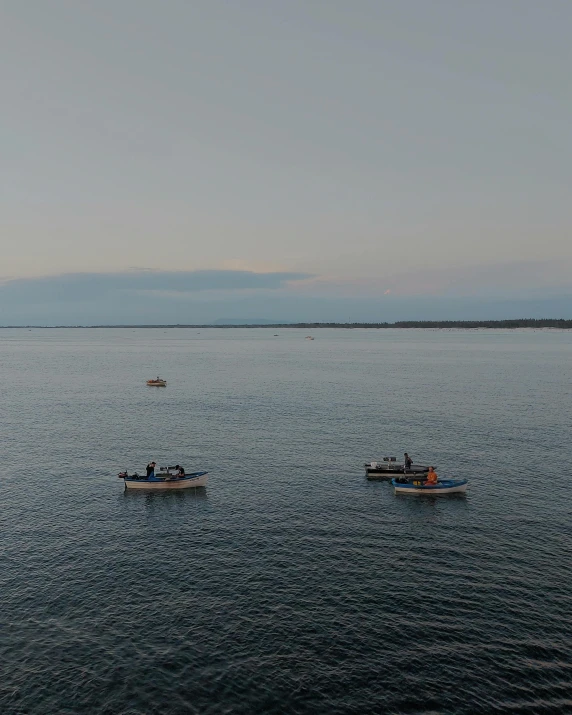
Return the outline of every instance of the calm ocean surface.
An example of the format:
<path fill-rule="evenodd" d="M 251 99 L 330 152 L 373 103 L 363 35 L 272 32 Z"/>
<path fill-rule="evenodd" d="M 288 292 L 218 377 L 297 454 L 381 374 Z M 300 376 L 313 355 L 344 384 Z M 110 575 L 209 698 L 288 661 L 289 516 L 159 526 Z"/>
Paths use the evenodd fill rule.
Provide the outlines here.
<path fill-rule="evenodd" d="M 2 471 L 0 517 L 0 712 L 4 715 L 78 713 L 140 714 L 217 713 L 572 713 L 572 443 L 572 332 L 548 331 L 315 330 L 315 341 L 304 340 L 307 331 L 264 329 L 133 329 L 63 330 L 0 329 Z M 365 481 L 363 461 L 408 451 L 418 462 L 436 464 L 438 475 L 470 478 L 468 496 L 436 499 L 395 496 L 390 484 Z M 118 470 L 142 471 L 150 459 L 210 471 L 208 489 L 185 493 L 124 493 Z M 169 381 L 166 389 L 145 387 L 145 380 L 158 374 Z"/>

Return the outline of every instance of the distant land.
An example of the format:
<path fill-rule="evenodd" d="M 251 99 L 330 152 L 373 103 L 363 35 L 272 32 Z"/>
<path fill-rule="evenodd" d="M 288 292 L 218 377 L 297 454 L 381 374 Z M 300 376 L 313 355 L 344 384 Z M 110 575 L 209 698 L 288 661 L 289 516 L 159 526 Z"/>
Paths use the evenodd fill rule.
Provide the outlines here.
<path fill-rule="evenodd" d="M 572 329 L 572 319 L 522 319 L 500 320 L 470 321 L 400 321 L 392 323 L 385 322 L 373 323 L 337 323 L 333 322 L 321 323 L 316 322 L 294 323 L 285 323 L 265 322 L 261 319 L 251 322 L 229 322 L 222 319 L 209 324 L 135 324 L 81 325 L 55 325 L 51 326 L 27 325 L 0 326 L 3 329 L 17 328 L 40 329 L 71 328 L 75 329 L 96 328 L 190 328 L 197 329 L 220 328 L 265 328 L 284 329 L 288 328 L 317 329 L 323 328 L 364 329 L 418 328 L 433 329 L 474 329 L 485 328 L 489 329 L 546 328 Z"/>
<path fill-rule="evenodd" d="M 271 326 L 279 324 L 280 325 L 289 325 L 292 321 L 283 320 L 279 321 L 261 318 L 253 319 L 248 319 L 242 318 L 238 319 L 230 318 L 221 318 L 214 321 L 212 325 L 217 327 L 232 326 L 237 326 L 241 327 L 246 325 L 250 327 L 255 326 Z"/>

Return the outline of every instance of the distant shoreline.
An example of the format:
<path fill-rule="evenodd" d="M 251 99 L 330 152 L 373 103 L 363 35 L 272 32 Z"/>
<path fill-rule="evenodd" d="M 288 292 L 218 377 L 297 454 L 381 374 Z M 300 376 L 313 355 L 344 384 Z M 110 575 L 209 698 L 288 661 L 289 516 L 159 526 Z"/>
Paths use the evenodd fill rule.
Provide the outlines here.
<path fill-rule="evenodd" d="M 312 329 L 331 328 L 354 329 L 408 329 L 412 328 L 439 329 L 492 329 L 545 328 L 572 329 L 572 320 L 562 319 L 517 319 L 513 320 L 467 321 L 399 321 L 392 323 L 383 322 L 377 323 L 299 323 L 251 324 L 247 323 L 238 325 L 232 324 L 132 324 L 100 325 L 55 325 L 51 326 L 29 325 L 0 326 L 0 329 L 99 329 L 105 328 L 122 329 L 178 329 L 243 329 L 247 328 L 288 329 Z"/>

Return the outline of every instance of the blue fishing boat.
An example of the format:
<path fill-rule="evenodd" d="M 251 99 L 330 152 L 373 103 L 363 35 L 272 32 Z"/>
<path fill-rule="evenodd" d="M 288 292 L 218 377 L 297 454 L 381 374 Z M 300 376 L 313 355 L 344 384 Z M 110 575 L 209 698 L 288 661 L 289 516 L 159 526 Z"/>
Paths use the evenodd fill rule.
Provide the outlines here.
<path fill-rule="evenodd" d="M 419 495 L 435 495 L 439 496 L 457 493 L 463 493 L 467 491 L 468 480 L 464 479 L 438 479 L 436 484 L 428 484 L 419 477 L 404 477 L 393 478 L 391 482 L 395 490 L 395 493 Z"/>

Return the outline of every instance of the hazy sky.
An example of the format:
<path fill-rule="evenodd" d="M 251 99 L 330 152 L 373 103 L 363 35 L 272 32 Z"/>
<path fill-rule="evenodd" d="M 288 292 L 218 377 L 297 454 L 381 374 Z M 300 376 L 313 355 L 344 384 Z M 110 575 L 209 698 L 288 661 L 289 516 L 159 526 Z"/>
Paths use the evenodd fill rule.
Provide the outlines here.
<path fill-rule="evenodd" d="M 15 281 L 0 288 L 0 307 L 7 319 L 27 289 L 43 303 L 47 277 L 88 272 L 110 290 L 107 273 L 146 269 L 216 277 L 220 271 L 295 274 L 272 285 L 227 287 L 229 301 L 260 290 L 260 318 L 270 290 L 301 300 L 379 300 L 385 296 L 491 296 L 533 299 L 572 294 L 572 213 L 570 207 L 572 176 L 571 0 L 97 0 L 3 0 L 0 4 L 1 112 L 0 278 Z M 209 288 L 174 287 L 187 298 L 221 287 L 215 281 Z"/>

